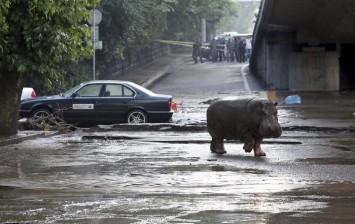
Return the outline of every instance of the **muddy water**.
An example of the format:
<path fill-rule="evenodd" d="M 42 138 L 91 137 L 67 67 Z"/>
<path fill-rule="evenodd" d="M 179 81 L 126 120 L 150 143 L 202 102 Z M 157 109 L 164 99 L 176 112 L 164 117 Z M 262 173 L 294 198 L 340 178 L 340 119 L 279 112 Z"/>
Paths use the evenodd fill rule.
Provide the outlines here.
<path fill-rule="evenodd" d="M 265 158 L 257 158 L 243 152 L 241 143 L 226 143 L 227 154 L 220 156 L 209 153 L 209 136 L 205 133 L 175 133 L 171 132 L 121 133 L 95 133 L 89 138 L 83 138 L 79 133 L 71 135 L 40 139 L 2 147 L 0 151 L 0 221 L 19 223 L 353 223 L 355 216 L 353 209 L 355 202 L 355 169 L 354 141 L 351 135 L 296 133 L 286 133 L 277 141 L 266 143 L 262 145 L 267 154 Z M 133 140 L 102 140 L 102 136 L 122 136 L 127 135 L 138 138 Z M 299 142 L 302 144 L 290 144 L 290 142 Z"/>

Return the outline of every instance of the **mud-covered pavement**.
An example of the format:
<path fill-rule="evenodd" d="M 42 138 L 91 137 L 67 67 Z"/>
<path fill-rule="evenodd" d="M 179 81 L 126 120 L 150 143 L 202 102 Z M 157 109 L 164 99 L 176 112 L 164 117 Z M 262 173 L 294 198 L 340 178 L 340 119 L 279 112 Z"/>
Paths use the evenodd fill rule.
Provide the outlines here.
<path fill-rule="evenodd" d="M 243 64 L 213 63 L 207 62 L 194 65 L 191 59 L 158 82 L 152 90 L 159 93 L 172 94 L 179 106 L 171 124 L 125 125 L 102 126 L 63 135 L 59 135 L 0 146 L 0 223 L 135 223 L 139 224 L 176 223 L 316 223 L 355 223 L 355 165 L 354 112 L 355 94 L 335 93 L 300 93 L 303 104 L 291 105 L 282 104 L 283 93 L 277 93 L 279 105 L 279 121 L 283 129 L 282 137 L 275 139 L 265 139 L 261 146 L 268 156 L 261 158 L 245 153 L 240 142 L 226 142 L 227 155 L 212 154 L 209 149 L 210 137 L 206 129 L 206 108 L 216 99 L 232 97 L 242 98 L 253 97 L 260 98 L 266 96 L 247 73 Z M 144 69 L 143 75 L 154 69 L 149 66 Z M 141 74 L 134 76 L 137 80 L 142 80 Z"/>
<path fill-rule="evenodd" d="M 258 159 L 242 150 L 242 144 L 238 142 L 226 142 L 227 154 L 221 156 L 210 153 L 209 148 L 210 138 L 206 132 L 187 131 L 173 132 L 163 128 L 159 131 L 134 132 L 106 128 L 106 132 L 80 132 L 48 138 L 43 138 L 6 146 L 1 149 L 0 198 L 0 221 L 14 223 L 306 223 L 353 223 L 355 216 L 353 212 L 355 197 L 355 165 L 354 146 L 355 141 L 351 133 L 285 132 L 281 138 L 265 140 L 263 147 L 268 156 Z"/>

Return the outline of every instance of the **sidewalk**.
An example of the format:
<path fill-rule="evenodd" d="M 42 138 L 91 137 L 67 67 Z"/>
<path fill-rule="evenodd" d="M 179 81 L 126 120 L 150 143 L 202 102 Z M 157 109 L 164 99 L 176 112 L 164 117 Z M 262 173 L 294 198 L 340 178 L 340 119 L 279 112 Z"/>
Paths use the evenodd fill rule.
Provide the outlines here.
<path fill-rule="evenodd" d="M 150 63 L 139 69 L 137 69 L 129 73 L 119 77 L 119 79 L 130 81 L 134 82 L 146 88 L 165 75 L 169 73 L 175 68 L 183 63 L 187 60 L 191 60 L 191 54 L 181 53 L 174 54 L 172 53 L 162 57 Z"/>
<path fill-rule="evenodd" d="M 28 130 L 30 131 L 19 131 L 16 135 L 9 137 L 0 138 L 0 147 L 3 146 L 11 144 L 15 144 L 19 143 L 23 141 L 30 140 L 38 138 L 48 137 L 53 136 L 59 134 L 58 132 L 48 131 L 34 131 Z"/>

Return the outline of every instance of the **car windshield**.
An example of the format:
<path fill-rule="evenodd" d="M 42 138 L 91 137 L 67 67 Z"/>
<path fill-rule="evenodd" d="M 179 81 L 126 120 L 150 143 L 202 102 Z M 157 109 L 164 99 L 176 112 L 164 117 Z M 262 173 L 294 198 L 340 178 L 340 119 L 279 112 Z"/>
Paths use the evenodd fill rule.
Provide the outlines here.
<path fill-rule="evenodd" d="M 70 89 L 65 92 L 60 94 L 60 95 L 64 97 L 68 97 L 73 93 L 77 91 L 77 90 L 83 86 L 83 83 L 80 84 Z"/>

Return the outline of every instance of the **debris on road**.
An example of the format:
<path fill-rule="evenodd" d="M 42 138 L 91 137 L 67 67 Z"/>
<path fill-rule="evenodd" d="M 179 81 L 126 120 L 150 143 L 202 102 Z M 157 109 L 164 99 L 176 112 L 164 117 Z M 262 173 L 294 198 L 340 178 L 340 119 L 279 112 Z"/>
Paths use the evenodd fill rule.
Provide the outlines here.
<path fill-rule="evenodd" d="M 286 97 L 284 102 L 286 103 L 284 104 L 301 104 L 301 97 L 298 95 L 291 95 Z"/>

